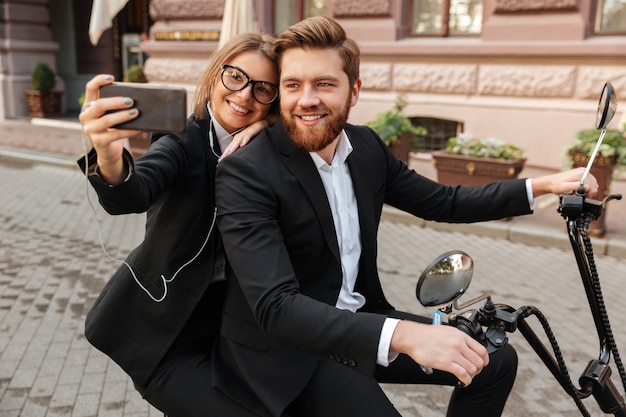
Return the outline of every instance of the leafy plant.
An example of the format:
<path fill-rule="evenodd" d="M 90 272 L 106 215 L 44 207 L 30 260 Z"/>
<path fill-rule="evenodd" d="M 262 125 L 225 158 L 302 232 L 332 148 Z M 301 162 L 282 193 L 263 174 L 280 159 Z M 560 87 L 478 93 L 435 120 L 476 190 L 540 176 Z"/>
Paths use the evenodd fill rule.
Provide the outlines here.
<path fill-rule="evenodd" d="M 519 160 L 524 158 L 525 151 L 521 147 L 490 137 L 482 139 L 475 138 L 466 133 L 462 133 L 457 136 L 448 139 L 445 151 L 447 153 L 476 157 L 506 160 Z"/>
<path fill-rule="evenodd" d="M 56 83 L 55 75 L 52 69 L 44 62 L 41 61 L 36 64 L 31 73 L 31 87 L 36 90 L 44 92 L 51 91 L 55 87 Z"/>
<path fill-rule="evenodd" d="M 131 65 L 124 74 L 123 81 L 127 82 L 142 83 L 147 83 L 148 81 L 144 73 L 142 65 Z"/>
<path fill-rule="evenodd" d="M 614 158 L 615 165 L 620 166 L 626 166 L 626 140 L 624 137 L 624 132 L 619 130 L 607 130 L 603 139 L 602 143 L 598 149 L 597 155 L 607 158 Z M 576 137 L 565 149 L 565 165 L 571 168 L 574 155 L 580 153 L 590 157 L 595 147 L 601 132 L 595 129 L 580 130 Z"/>
<path fill-rule="evenodd" d="M 403 95 L 397 97 L 393 110 L 386 111 L 381 113 L 373 120 L 366 125 L 375 131 L 388 146 L 396 141 L 399 137 L 405 134 L 410 133 L 414 135 L 416 141 L 418 136 L 426 134 L 426 128 L 413 125 L 411 121 L 404 113 L 404 109 L 407 103 Z"/>

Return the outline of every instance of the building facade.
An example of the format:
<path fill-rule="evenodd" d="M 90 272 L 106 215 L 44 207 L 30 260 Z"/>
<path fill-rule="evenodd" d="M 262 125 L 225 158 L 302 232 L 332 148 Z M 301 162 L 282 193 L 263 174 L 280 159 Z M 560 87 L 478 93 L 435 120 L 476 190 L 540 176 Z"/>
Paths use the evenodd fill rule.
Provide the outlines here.
<path fill-rule="evenodd" d="M 593 128 L 599 95 L 605 82 L 611 81 L 620 96 L 626 97 L 626 0 L 256 0 L 254 4 L 259 30 L 270 33 L 278 33 L 294 22 L 311 15 L 323 14 L 337 19 L 360 45 L 362 53 L 361 70 L 363 88 L 359 102 L 351 113 L 350 122 L 364 123 L 393 106 L 399 93 L 409 101 L 405 112 L 419 123 L 427 124 L 432 133 L 442 126 L 441 121 L 478 137 L 495 137 L 526 148 L 529 166 L 558 170 L 562 162 L 562 150 L 579 130 Z M 146 31 L 147 37 L 139 45 L 145 72 L 150 82 L 185 85 L 192 96 L 195 83 L 217 45 L 225 0 L 131 0 L 95 48 L 89 44 L 87 32 L 91 2 L 64 0 L 3 0 L 4 37 L 1 118 L 25 116 L 22 90 L 28 85 L 30 67 L 43 58 L 59 71 L 59 87 L 66 90 L 66 105 L 69 112 L 78 110 L 76 101 L 88 79 L 98 72 L 110 72 L 122 76 L 122 62 L 132 46 L 127 41 Z M 610 128 L 616 128 L 625 108 L 620 105 Z"/>

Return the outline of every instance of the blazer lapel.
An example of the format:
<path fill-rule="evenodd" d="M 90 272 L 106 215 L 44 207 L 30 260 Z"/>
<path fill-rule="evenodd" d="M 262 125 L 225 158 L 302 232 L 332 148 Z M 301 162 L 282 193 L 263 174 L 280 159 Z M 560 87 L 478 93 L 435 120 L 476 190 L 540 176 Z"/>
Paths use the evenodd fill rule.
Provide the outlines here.
<path fill-rule="evenodd" d="M 372 207 L 373 195 L 372 183 L 365 178 L 372 173 L 373 167 L 368 164 L 369 159 L 358 155 L 364 151 L 358 139 L 353 136 L 348 124 L 345 129 L 353 149 L 352 153 L 348 157 L 346 161 L 349 169 L 358 209 L 361 232 L 361 239 L 364 250 L 367 243 L 375 239 L 375 226 L 377 222 L 373 211 L 367 208 Z"/>
<path fill-rule="evenodd" d="M 282 122 L 278 121 L 273 129 L 272 136 L 277 137 L 279 152 L 282 156 L 285 167 L 293 174 L 301 185 L 316 213 L 326 241 L 331 251 L 338 262 L 340 262 L 340 258 L 337 239 L 331 210 L 323 183 L 315 166 L 309 154 L 295 145 L 288 136 L 282 126 Z"/>
<path fill-rule="evenodd" d="M 376 254 L 378 221 L 373 205 L 376 180 L 371 177 L 377 174 L 376 167 L 371 164 L 367 155 L 362 154 L 366 151 L 358 138 L 354 138 L 348 125 L 345 129 L 354 151 L 346 158 L 351 177 L 358 209 L 361 242 L 362 248 L 359 271 L 355 289 L 369 299 L 383 299 L 381 285 L 375 281 L 376 275 L 368 272 L 376 270 Z"/>

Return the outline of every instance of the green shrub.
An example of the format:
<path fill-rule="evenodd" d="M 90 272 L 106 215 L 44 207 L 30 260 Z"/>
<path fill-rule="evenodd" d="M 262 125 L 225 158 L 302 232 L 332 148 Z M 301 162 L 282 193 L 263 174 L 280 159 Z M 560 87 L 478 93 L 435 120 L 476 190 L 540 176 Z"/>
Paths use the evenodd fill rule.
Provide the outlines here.
<path fill-rule="evenodd" d="M 124 76 L 123 80 L 126 82 L 143 83 L 147 83 L 148 81 L 143 71 L 143 67 L 140 65 L 134 65 L 129 67 Z"/>
<path fill-rule="evenodd" d="M 449 138 L 445 150 L 446 153 L 456 154 L 474 157 L 478 157 L 505 160 L 519 160 L 524 158 L 524 151 L 521 147 L 508 143 L 502 141 L 492 137 L 479 139 L 465 133 L 462 133 L 457 136 Z"/>
<path fill-rule="evenodd" d="M 626 140 L 624 137 L 624 132 L 619 130 L 606 130 L 602 143 L 598 149 L 597 155 L 607 158 L 614 158 L 616 166 L 626 167 Z M 600 131 L 596 129 L 588 129 L 579 131 L 576 137 L 565 149 L 566 160 L 565 167 L 571 166 L 573 157 L 577 153 L 581 153 L 589 157 L 595 147 L 600 135 Z"/>
<path fill-rule="evenodd" d="M 401 136 L 407 133 L 412 133 L 415 137 L 416 142 L 418 136 L 426 134 L 426 128 L 419 126 L 414 126 L 409 118 L 405 116 L 403 112 L 406 102 L 403 96 L 398 96 L 393 110 L 386 111 L 380 114 L 366 125 L 375 131 L 388 146 L 397 140 Z"/>
<path fill-rule="evenodd" d="M 51 68 L 45 62 L 41 62 L 41 61 L 36 64 L 31 73 L 31 85 L 33 89 L 45 92 L 51 91 L 55 87 L 56 83 L 55 75 Z"/>

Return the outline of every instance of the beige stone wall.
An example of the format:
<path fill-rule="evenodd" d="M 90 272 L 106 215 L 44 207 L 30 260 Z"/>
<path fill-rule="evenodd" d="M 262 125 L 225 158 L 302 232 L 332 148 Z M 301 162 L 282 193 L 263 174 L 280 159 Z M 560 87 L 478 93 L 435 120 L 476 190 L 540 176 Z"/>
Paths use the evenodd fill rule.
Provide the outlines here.
<path fill-rule="evenodd" d="M 492 136 L 515 143 L 527 149 L 530 165 L 558 169 L 561 164 L 561 151 L 578 130 L 592 128 L 594 124 L 598 98 L 605 82 L 610 81 L 618 91 L 618 96 L 626 97 L 626 65 L 588 65 L 581 63 L 547 65 L 527 64 L 474 64 L 462 62 L 430 63 L 372 63 L 365 61 L 362 65 L 363 92 L 359 104 L 352 113 L 351 122 L 363 123 L 371 119 L 381 110 L 392 106 L 397 94 L 407 94 L 409 104 L 405 111 L 411 116 L 425 116 L 464 121 L 465 130 L 479 136 Z M 610 127 L 617 127 L 619 116 Z"/>
<path fill-rule="evenodd" d="M 406 93 L 409 101 L 406 111 L 411 116 L 429 116 L 463 121 L 467 132 L 480 136 L 494 136 L 517 144 L 527 149 L 529 165 L 549 169 L 560 169 L 562 149 L 579 130 L 593 127 L 598 98 L 605 81 L 611 81 L 621 96 L 626 98 L 626 36 L 590 36 L 594 0 L 484 0 L 484 31 L 479 37 L 455 38 L 416 38 L 408 36 L 408 21 L 404 18 L 410 0 L 333 0 L 328 12 L 343 24 L 349 35 L 358 41 L 362 50 L 361 72 L 363 89 L 359 102 L 351 114 L 350 122 L 364 123 L 392 106 L 398 93 Z M 187 86 L 191 95 L 197 79 L 218 43 L 209 41 L 158 41 L 153 38 L 142 46 L 150 56 L 144 69 L 151 82 L 181 83 Z M 157 21 L 150 32 L 219 31 L 224 0 L 151 0 L 151 14 Z M 255 1 L 258 20 L 262 29 L 270 27 L 272 8 L 270 0 Z M 620 106 L 613 128 L 625 110 Z"/>
<path fill-rule="evenodd" d="M 541 168 L 561 169 L 563 149 L 579 130 L 593 128 L 598 99 L 605 82 L 610 81 L 621 97 L 626 97 L 626 36 L 590 36 L 594 5 L 592 0 L 484 0 L 484 30 L 479 38 L 407 38 L 398 18 L 398 2 L 375 1 L 368 4 L 369 10 L 390 10 L 377 16 L 367 15 L 355 2 L 339 1 L 350 5 L 350 19 L 339 17 L 351 36 L 360 41 L 362 52 L 361 74 L 363 81 L 363 91 L 359 102 L 351 114 L 350 122 L 365 123 L 381 111 L 392 107 L 397 94 L 406 94 L 409 102 L 406 111 L 409 116 L 429 116 L 462 121 L 466 131 L 479 136 L 492 136 L 518 144 L 527 150 L 529 165 Z M 385 30 L 379 38 L 376 29 L 381 22 L 396 24 L 397 39 L 390 41 Z M 610 127 L 616 129 L 624 108 L 618 107 L 618 114 Z M 357 24 L 352 17 L 360 17 Z"/>

